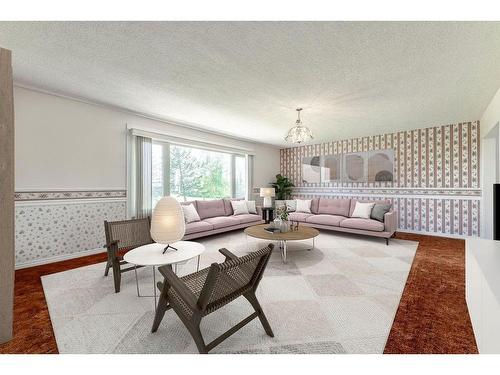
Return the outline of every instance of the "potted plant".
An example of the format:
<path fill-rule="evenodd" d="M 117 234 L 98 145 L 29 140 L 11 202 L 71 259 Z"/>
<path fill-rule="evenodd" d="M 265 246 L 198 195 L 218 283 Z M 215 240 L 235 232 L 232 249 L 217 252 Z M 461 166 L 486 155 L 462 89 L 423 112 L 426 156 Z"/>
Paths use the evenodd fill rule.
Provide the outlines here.
<path fill-rule="evenodd" d="M 271 185 L 275 188 L 276 200 L 285 200 L 289 198 L 290 198 L 294 185 L 288 178 L 281 175 L 282 174 L 277 174 L 276 177 L 276 182 L 271 183 Z"/>

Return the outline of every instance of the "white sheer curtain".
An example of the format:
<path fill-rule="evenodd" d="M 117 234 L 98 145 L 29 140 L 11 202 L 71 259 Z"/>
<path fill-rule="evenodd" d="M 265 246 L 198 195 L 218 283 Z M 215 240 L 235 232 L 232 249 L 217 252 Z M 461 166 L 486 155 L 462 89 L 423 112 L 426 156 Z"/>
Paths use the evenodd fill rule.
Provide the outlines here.
<path fill-rule="evenodd" d="M 250 200 L 254 200 L 253 185 L 253 178 L 254 160 L 254 156 L 252 155 L 247 155 L 247 199 Z"/>
<path fill-rule="evenodd" d="M 132 215 L 138 218 L 146 217 L 151 215 L 152 209 L 152 139 L 150 138 L 134 135 L 132 143 L 132 150 L 131 154 L 132 158 L 132 170 L 131 187 L 130 192 L 132 196 L 129 201 L 132 206 Z"/>

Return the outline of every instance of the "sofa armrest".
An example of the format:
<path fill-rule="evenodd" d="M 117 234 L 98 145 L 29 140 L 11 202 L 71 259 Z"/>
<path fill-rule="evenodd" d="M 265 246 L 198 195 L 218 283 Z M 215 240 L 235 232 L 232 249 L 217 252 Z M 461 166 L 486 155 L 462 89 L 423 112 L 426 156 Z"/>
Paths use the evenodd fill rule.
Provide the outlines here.
<path fill-rule="evenodd" d="M 256 206 L 256 210 L 258 215 L 261 216 L 262 216 L 262 206 Z"/>
<path fill-rule="evenodd" d="M 391 234 L 395 232 L 397 228 L 397 221 L 398 217 L 396 211 L 392 210 L 384 214 L 384 231 L 387 232 L 391 233 Z"/>

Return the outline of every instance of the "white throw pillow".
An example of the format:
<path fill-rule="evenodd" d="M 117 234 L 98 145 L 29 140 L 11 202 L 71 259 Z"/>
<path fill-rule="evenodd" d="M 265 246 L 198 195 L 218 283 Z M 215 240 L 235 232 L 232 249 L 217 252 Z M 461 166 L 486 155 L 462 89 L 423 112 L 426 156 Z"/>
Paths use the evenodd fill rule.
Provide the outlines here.
<path fill-rule="evenodd" d="M 285 203 L 287 207 L 288 212 L 292 212 L 296 211 L 296 200 L 285 200 Z"/>
<path fill-rule="evenodd" d="M 253 214 L 257 214 L 256 203 L 255 201 L 246 201 L 248 213 Z"/>
<path fill-rule="evenodd" d="M 192 203 L 188 205 L 181 205 L 184 215 L 184 219 L 186 224 L 187 223 L 196 222 L 201 220 L 197 211 L 193 204 Z"/>
<path fill-rule="evenodd" d="M 297 199 L 296 202 L 296 206 L 295 211 L 298 212 L 307 213 L 311 213 L 310 206 L 311 208 L 311 200 L 305 200 Z"/>
<path fill-rule="evenodd" d="M 371 214 L 371 212 L 375 204 L 376 203 L 368 203 L 356 202 L 355 208 L 351 216 L 352 217 L 362 218 L 369 219 Z"/>
<path fill-rule="evenodd" d="M 239 200 L 235 201 L 231 201 L 231 203 L 233 210 L 233 215 L 249 214 L 247 213 L 249 213 L 246 201 L 242 200 Z"/>

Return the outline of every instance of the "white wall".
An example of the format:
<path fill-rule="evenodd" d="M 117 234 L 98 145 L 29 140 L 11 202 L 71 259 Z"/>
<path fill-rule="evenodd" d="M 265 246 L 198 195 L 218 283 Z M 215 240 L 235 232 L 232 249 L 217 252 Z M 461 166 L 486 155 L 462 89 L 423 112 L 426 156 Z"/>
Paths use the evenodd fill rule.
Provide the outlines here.
<path fill-rule="evenodd" d="M 61 97 L 16 87 L 14 91 L 16 138 L 15 142 L 16 172 L 15 181 L 16 191 L 25 190 L 76 189 L 126 189 L 126 125 L 149 128 L 163 129 L 180 137 L 194 137 L 247 149 L 254 150 L 254 186 L 265 186 L 279 171 L 279 148 L 267 145 L 238 140 L 188 128 L 152 120 L 137 115 Z"/>
<path fill-rule="evenodd" d="M 493 210 L 492 212 L 493 201 L 492 184 L 500 182 L 500 163 L 499 156 L 500 128 L 499 124 L 500 118 L 500 89 L 499 89 L 486 109 L 482 116 L 480 121 L 481 127 L 481 184 L 483 191 L 482 210 L 481 208 L 482 237 L 491 239 L 493 236 Z"/>
<path fill-rule="evenodd" d="M 33 193 L 23 194 L 16 202 L 15 248 L 17 268 L 32 266 L 104 251 L 102 246 L 105 242 L 103 221 L 123 220 L 126 216 L 126 199 L 123 193 L 126 189 L 126 126 L 166 132 L 181 137 L 193 138 L 243 149 L 252 150 L 254 154 L 254 174 L 253 179 L 255 187 L 267 185 L 279 171 L 279 148 L 252 142 L 248 142 L 149 119 L 128 112 L 22 88 L 16 87 L 14 91 L 15 121 L 15 191 L 50 192 L 41 194 Z M 90 194 L 74 192 L 67 194 L 53 192 L 61 190 L 98 190 Z M 112 193 L 101 190 L 120 190 Z"/>

